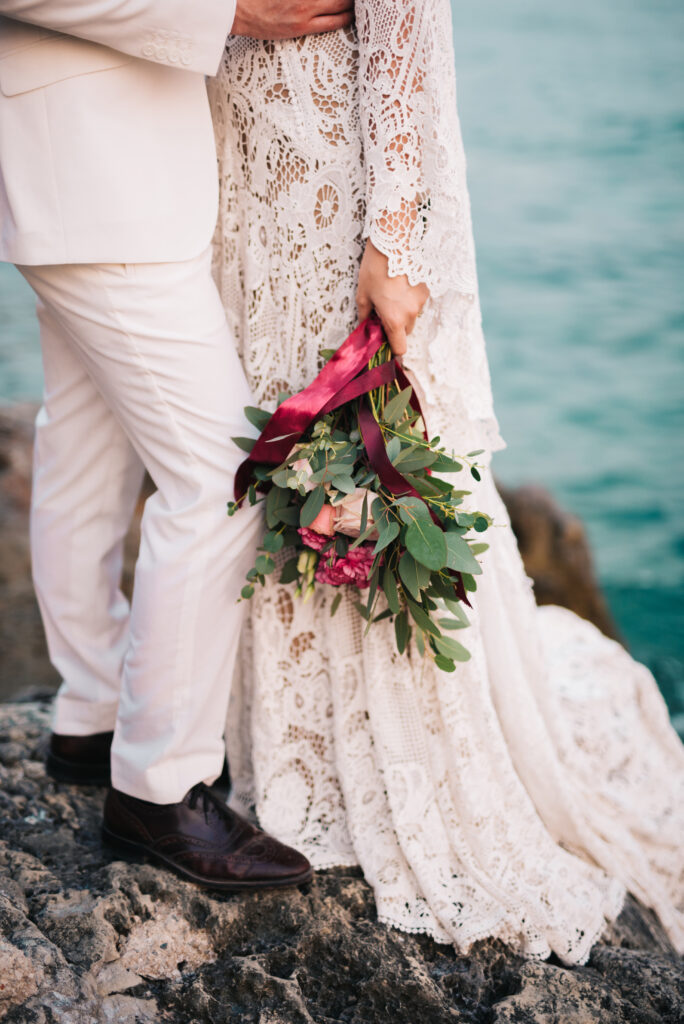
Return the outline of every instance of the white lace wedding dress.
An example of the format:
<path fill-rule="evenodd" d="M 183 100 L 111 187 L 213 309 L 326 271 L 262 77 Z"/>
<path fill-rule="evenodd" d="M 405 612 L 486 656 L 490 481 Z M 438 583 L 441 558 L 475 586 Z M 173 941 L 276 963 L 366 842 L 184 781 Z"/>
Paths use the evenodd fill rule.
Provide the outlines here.
<path fill-rule="evenodd" d="M 496 517 L 466 641 L 473 658 L 448 675 L 414 655 L 397 656 L 391 624 L 379 623 L 362 641 L 359 616 L 347 598 L 331 620 L 332 588 L 320 587 L 308 605 L 294 598 L 292 587 L 271 582 L 251 600 L 228 723 L 235 805 L 254 808 L 264 828 L 306 853 L 315 867 L 358 864 L 374 888 L 379 919 L 406 931 L 425 932 L 464 951 L 476 939 L 497 935 L 530 957 L 546 958 L 553 950 L 565 963 L 582 963 L 606 924 L 620 911 L 626 888 L 657 912 L 676 947 L 684 953 L 684 752 L 651 674 L 592 626 L 561 607 L 537 608 L 501 501 L 487 472 L 471 501 Z M 355 284 L 365 236 L 390 257 L 391 271 L 429 282 L 432 297 L 411 339 L 408 362 L 423 388 L 430 431 L 459 453 L 503 448 L 494 415 L 481 323 L 465 166 L 456 106 L 450 12 L 448 0 L 360 0 L 355 30 L 276 44 L 231 38 L 219 76 L 209 84 L 220 161 L 221 203 L 214 270 L 257 404 L 273 406 L 278 390 L 298 390 L 310 382 L 321 365 L 319 349 L 337 346 L 355 325 Z"/>

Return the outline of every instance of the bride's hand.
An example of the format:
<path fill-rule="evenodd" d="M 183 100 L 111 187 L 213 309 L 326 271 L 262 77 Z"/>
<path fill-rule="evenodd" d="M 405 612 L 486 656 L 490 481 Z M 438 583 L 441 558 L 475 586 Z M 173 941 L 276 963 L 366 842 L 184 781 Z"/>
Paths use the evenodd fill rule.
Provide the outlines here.
<path fill-rule="evenodd" d="M 361 264 L 356 299 L 359 319 L 364 320 L 374 308 L 381 321 L 394 356 L 404 355 L 407 348 L 407 336 L 412 332 L 416 320 L 429 296 L 426 284 L 410 285 L 406 275 L 392 277 L 388 276 L 388 258 L 375 247 L 368 238 Z"/>

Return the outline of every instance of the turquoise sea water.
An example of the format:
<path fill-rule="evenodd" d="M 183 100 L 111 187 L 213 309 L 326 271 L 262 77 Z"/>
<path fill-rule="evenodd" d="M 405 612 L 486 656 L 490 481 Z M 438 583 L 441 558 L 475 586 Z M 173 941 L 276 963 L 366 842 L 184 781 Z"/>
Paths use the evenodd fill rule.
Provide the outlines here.
<path fill-rule="evenodd" d="M 587 523 L 603 587 L 634 654 L 654 669 L 674 715 L 684 723 L 684 337 L 684 183 L 684 7 L 679 0 L 578 0 L 570 6 L 488 0 L 473 4 L 453 0 L 454 30 L 460 110 L 468 160 L 485 331 L 488 341 L 497 411 L 508 449 L 496 456 L 495 469 L 503 481 L 541 481 Z M 42 383 L 31 296 L 16 270 L 0 266 L 0 399 L 38 396 Z"/>

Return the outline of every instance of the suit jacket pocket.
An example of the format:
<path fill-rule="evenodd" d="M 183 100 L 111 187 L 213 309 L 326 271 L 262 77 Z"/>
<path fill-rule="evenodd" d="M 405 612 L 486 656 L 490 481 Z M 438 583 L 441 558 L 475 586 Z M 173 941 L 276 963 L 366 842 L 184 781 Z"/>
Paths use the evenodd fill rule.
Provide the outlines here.
<path fill-rule="evenodd" d="M 130 63 L 134 59 L 123 53 L 94 43 L 60 34 L 52 34 L 45 38 L 0 57 L 0 89 L 5 96 L 11 96 L 37 89 L 70 78 L 111 69 Z"/>

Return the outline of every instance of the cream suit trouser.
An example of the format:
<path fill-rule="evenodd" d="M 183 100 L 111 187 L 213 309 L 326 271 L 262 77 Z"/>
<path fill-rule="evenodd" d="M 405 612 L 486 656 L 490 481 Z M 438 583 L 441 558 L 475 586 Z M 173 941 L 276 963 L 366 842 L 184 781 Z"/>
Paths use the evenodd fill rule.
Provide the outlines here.
<path fill-rule="evenodd" d="M 210 270 L 210 251 L 190 261 L 164 264 L 91 264 L 19 268 L 37 295 L 45 378 L 44 403 L 37 417 L 31 527 L 33 573 L 51 659 L 63 680 L 56 699 L 53 727 L 59 733 L 81 735 L 115 729 L 112 751 L 112 785 L 128 794 L 159 803 L 176 802 L 199 780 L 211 781 L 220 773 L 224 756 L 223 733 L 243 607 L 237 601 L 258 538 L 259 516 L 249 508 L 227 518 L 235 470 L 244 455 L 229 438 L 249 432 L 243 410 L 251 396 Z M 122 544 L 140 488 L 145 466 L 158 489 L 145 503 L 131 608 L 120 590 Z"/>

